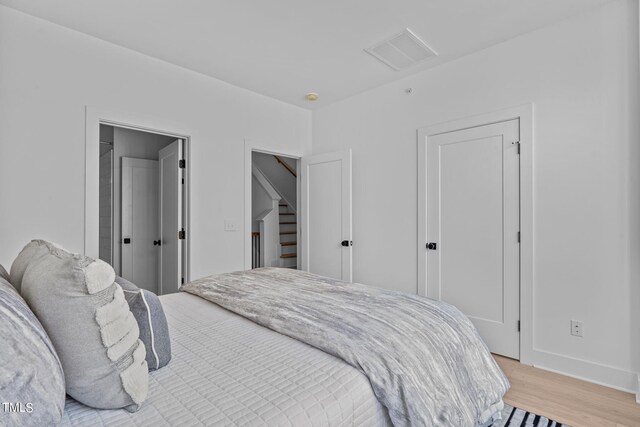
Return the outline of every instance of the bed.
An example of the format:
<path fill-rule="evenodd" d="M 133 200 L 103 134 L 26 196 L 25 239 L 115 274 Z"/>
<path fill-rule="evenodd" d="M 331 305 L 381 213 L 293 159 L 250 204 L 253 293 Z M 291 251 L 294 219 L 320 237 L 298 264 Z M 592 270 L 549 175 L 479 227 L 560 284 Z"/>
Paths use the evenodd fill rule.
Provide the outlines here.
<path fill-rule="evenodd" d="M 379 426 L 390 425 L 386 411 L 376 400 L 366 376 L 339 359 L 291 338 L 265 328 L 199 297 L 185 293 L 160 296 L 170 328 L 173 355 L 170 363 L 161 369 L 150 373 L 149 397 L 138 412 L 130 413 L 123 409 L 113 410 L 100 410 L 87 407 L 68 397 L 61 426 L 209 426 L 226 425 L 259 426 L 267 425 L 280 426 Z"/>
<path fill-rule="evenodd" d="M 338 281 L 288 269 L 261 269 L 208 277 L 185 285 L 180 293 L 161 297 L 171 333 L 173 356 L 169 365 L 150 374 L 149 398 L 138 412 L 130 413 L 124 410 L 98 410 L 87 407 L 69 398 L 65 407 L 62 426 L 109 425 L 116 426 L 204 425 L 363 426 L 408 425 L 487 426 L 494 422 L 503 407 L 501 398 L 508 388 L 508 382 L 493 360 L 468 319 L 451 306 L 421 297 Z"/>

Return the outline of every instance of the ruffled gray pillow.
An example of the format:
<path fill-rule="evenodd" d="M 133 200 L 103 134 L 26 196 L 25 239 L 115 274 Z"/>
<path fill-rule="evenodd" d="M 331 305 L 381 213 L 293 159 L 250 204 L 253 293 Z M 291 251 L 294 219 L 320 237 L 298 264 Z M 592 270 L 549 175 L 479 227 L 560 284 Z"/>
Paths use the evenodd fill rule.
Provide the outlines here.
<path fill-rule="evenodd" d="M 22 295 L 22 283 L 23 277 L 27 268 L 30 263 L 46 255 L 49 251 L 46 245 L 35 244 L 34 241 L 26 245 L 18 255 L 11 266 L 9 281 L 18 292 Z M 51 246 L 59 247 L 57 245 L 50 243 Z"/>
<path fill-rule="evenodd" d="M 122 288 L 116 283 L 114 270 L 106 263 L 76 254 L 71 254 L 45 241 L 34 240 L 20 254 L 35 254 L 30 261 L 17 259 L 18 267 L 17 272 L 24 271 L 21 280 L 23 296 L 44 327 L 57 352 L 64 370 L 67 394 L 85 405 L 101 409 L 125 408 L 130 411 L 136 411 L 148 395 L 148 371 L 144 344 L 140 341 L 137 323 L 126 302 Z"/>

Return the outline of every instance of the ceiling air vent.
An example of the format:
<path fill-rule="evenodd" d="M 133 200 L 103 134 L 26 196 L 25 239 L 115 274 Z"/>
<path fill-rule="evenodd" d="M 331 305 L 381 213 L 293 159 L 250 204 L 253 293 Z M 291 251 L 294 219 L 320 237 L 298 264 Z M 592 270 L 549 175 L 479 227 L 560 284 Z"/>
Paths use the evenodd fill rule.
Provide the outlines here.
<path fill-rule="evenodd" d="M 369 48 L 365 49 L 365 51 L 392 68 L 397 71 L 404 69 L 432 57 L 437 56 L 437 53 L 433 50 L 408 28 L 402 32 Z"/>

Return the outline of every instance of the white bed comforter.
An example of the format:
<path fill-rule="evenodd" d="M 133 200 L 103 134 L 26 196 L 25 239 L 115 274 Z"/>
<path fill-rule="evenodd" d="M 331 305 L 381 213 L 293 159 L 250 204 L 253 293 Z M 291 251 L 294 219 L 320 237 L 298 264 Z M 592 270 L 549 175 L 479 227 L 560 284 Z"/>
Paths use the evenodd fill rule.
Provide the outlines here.
<path fill-rule="evenodd" d="M 62 422 L 63 426 L 277 426 L 380 426 L 389 424 L 388 414 L 376 399 L 366 376 L 343 361 L 303 343 L 267 329 L 194 295 L 182 293 L 160 297 L 170 326 L 173 356 L 168 366 L 151 373 L 149 397 L 138 412 L 130 413 L 125 410 L 99 410 L 87 407 L 68 397 Z"/>

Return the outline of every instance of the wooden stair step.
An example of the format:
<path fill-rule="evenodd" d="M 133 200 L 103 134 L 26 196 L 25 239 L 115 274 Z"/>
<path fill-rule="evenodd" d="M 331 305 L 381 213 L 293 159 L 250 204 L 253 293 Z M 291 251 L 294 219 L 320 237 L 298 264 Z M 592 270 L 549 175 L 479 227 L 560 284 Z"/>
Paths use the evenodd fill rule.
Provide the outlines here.
<path fill-rule="evenodd" d="M 295 241 L 291 241 L 289 242 L 280 242 L 281 246 L 292 246 L 297 245 L 297 242 Z"/>
<path fill-rule="evenodd" d="M 279 213 L 279 215 L 297 215 L 294 213 Z"/>
<path fill-rule="evenodd" d="M 297 224 L 297 222 L 293 221 L 281 221 L 280 224 L 290 225 Z"/>
<path fill-rule="evenodd" d="M 283 232 L 280 232 L 280 235 L 290 235 L 297 234 L 297 231 L 287 231 Z"/>
<path fill-rule="evenodd" d="M 293 253 L 289 254 L 283 254 L 279 257 L 282 258 L 296 258 L 297 256 L 297 254 Z"/>

